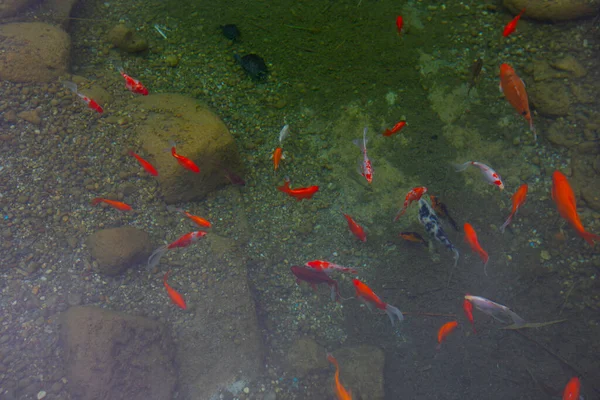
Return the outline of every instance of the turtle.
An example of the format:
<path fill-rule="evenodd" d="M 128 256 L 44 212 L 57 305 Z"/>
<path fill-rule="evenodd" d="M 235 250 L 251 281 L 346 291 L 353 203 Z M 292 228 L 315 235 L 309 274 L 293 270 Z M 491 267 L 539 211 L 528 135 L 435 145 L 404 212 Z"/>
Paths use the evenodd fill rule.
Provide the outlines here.
<path fill-rule="evenodd" d="M 268 73 L 268 69 L 265 62 L 263 58 L 255 54 L 248 54 L 242 57 L 237 54 L 233 54 L 235 59 L 242 67 L 251 78 L 258 81 L 266 79 Z"/>
<path fill-rule="evenodd" d="M 221 30 L 223 35 L 228 39 L 234 42 L 238 40 L 240 37 L 241 33 L 237 26 L 234 24 L 227 24 L 225 25 L 220 25 Z"/>

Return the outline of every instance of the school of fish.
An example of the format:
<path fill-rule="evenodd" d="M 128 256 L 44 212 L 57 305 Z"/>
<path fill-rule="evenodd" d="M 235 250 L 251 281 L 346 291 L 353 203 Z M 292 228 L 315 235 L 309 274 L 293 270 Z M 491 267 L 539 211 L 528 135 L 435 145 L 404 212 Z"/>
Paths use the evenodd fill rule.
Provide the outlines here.
<path fill-rule="evenodd" d="M 451 242 L 442 225 L 441 217 L 458 233 L 460 227 L 449 214 L 447 206 L 436 196 L 430 195 L 428 200 L 424 195 L 429 192 L 427 187 L 419 186 L 412 189 L 406 194 L 402 207 L 393 219 L 397 222 L 408 210 L 412 203 L 418 203 L 418 218 L 424 230 L 434 241 L 428 242 L 417 232 L 401 232 L 397 235 L 406 242 L 422 244 L 429 249 L 435 241 L 440 243 L 453 254 L 454 266 L 458 264 L 460 254 L 458 248 Z M 346 301 L 341 294 L 340 286 L 334 278 L 336 272 L 358 276 L 359 270 L 323 260 L 311 260 L 300 266 L 293 266 L 289 269 L 298 283 L 308 283 L 316 293 L 319 283 L 329 286 L 332 301 Z M 587 231 L 584 227 L 577 211 L 575 196 L 568 179 L 563 173 L 557 170 L 552 175 L 551 196 L 556 205 L 559 215 L 569 223 L 575 232 L 591 246 L 600 240 L 600 236 Z M 499 68 L 500 88 L 509 103 L 528 123 L 533 136 L 537 139 L 524 83 L 510 65 L 503 63 Z M 527 324 L 526 320 L 507 307 L 483 297 L 465 294 L 461 305 L 474 333 L 476 333 L 473 308 L 501 322 L 518 328 Z M 354 297 L 365 304 L 369 309 L 378 310 L 388 315 L 392 325 L 403 322 L 405 317 L 399 308 L 383 301 L 365 282 L 353 277 Z M 190 246 L 208 234 L 206 229 L 184 234 L 174 241 L 156 249 L 148 259 L 148 268 L 156 268 L 167 251 Z M 363 127 L 363 137 L 352 142 L 360 149 L 358 172 L 371 186 L 375 178 L 373 164 L 368 154 L 368 127 Z M 479 169 L 485 181 L 503 191 L 505 187 L 503 180 L 497 172 L 486 164 L 476 161 L 467 161 L 454 167 L 458 173 L 472 166 Z M 485 275 L 490 257 L 479 241 L 475 227 L 466 221 L 463 225 L 464 239 L 474 253 L 481 258 Z M 290 178 L 285 178 L 284 184 L 275 188 L 298 201 L 309 200 L 321 190 L 317 185 L 291 188 Z M 512 208 L 509 216 L 499 229 L 502 233 L 511 224 L 519 209 L 525 205 L 529 187 L 523 183 L 512 196 Z M 328 352 L 325 357 L 336 369 L 334 377 L 334 392 L 338 400 L 352 398 L 352 393 L 341 383 L 339 362 Z M 279 134 L 279 141 L 272 154 L 273 170 L 277 174 L 284 158 L 283 141 L 289 135 L 290 127 L 286 123 Z M 201 170 L 195 161 L 179 153 L 175 143 L 171 143 L 169 151 L 176 162 L 184 169 L 195 174 L 200 174 Z M 115 67 L 124 79 L 126 89 L 135 94 L 146 96 L 150 92 L 140 81 L 128 75 L 120 65 Z M 351 216 L 341 211 L 349 230 L 360 243 L 367 243 L 367 231 Z M 171 271 L 167 271 L 163 278 L 163 284 L 171 302 L 183 310 L 188 309 L 184 297 L 167 282 Z M 64 81 L 64 86 L 73 92 L 93 111 L 101 114 L 105 111 L 97 101 L 81 93 L 75 83 Z M 452 320 L 441 325 L 437 333 L 437 349 L 441 351 L 441 346 L 460 325 L 459 320 Z M 564 388 L 563 399 L 575 400 L 580 398 L 580 378 L 572 377 Z M 124 212 L 132 211 L 132 206 L 116 200 L 98 197 L 91 200 L 93 206 L 102 204 Z M 207 220 L 179 208 L 169 206 L 168 210 L 180 213 L 200 228 L 209 229 L 213 225 Z M 160 172 L 147 160 L 131 149 L 128 153 L 150 175 L 156 177 Z M 404 119 L 381 132 L 382 137 L 390 138 L 400 133 L 408 125 Z M 525 8 L 504 27 L 503 36 L 507 37 L 514 32 L 521 17 L 525 15 Z M 405 19 L 401 16 L 396 17 L 397 32 L 402 40 L 405 33 Z M 232 183 L 244 185 L 244 181 L 233 173 L 223 168 Z"/>

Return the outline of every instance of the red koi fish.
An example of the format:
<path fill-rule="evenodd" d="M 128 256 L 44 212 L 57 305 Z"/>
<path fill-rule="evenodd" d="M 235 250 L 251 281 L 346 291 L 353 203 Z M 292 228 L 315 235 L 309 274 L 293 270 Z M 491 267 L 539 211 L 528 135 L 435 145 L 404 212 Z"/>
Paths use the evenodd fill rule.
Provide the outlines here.
<path fill-rule="evenodd" d="M 87 104 L 88 108 L 89 108 L 101 114 L 103 113 L 103 108 L 94 100 L 84 95 L 78 91 L 77 85 L 73 82 L 67 81 L 62 81 L 63 85 L 77 95 L 83 102 Z"/>
<path fill-rule="evenodd" d="M 450 333 L 453 332 L 458 325 L 458 321 L 451 321 L 444 324 L 439 328 L 437 336 L 438 344 L 436 347 L 437 351 L 441 348 L 441 344 Z"/>
<path fill-rule="evenodd" d="M 111 200 L 103 198 L 95 198 L 91 201 L 91 205 L 94 206 L 100 203 L 105 203 L 112 207 L 121 211 L 131 211 L 132 207 L 129 205 L 125 203 L 118 201 Z"/>
<path fill-rule="evenodd" d="M 525 84 L 510 65 L 503 63 L 500 67 L 500 88 L 506 98 L 516 111 L 526 119 L 529 123 L 530 129 L 534 136 L 534 139 L 537 140 L 537 136 L 530 110 L 528 102 L 528 97 L 525 88 Z"/>
<path fill-rule="evenodd" d="M 274 151 L 272 155 L 274 170 L 275 171 L 277 171 L 279 167 L 279 165 L 283 155 L 283 151 L 281 147 L 277 147 Z"/>
<path fill-rule="evenodd" d="M 424 194 L 428 192 L 426 187 L 416 187 L 411 189 L 407 195 L 406 195 L 403 207 L 397 214 L 393 220 L 396 221 L 405 213 L 408 207 L 412 202 L 419 201 Z"/>
<path fill-rule="evenodd" d="M 512 197 L 512 210 L 508 218 L 500 228 L 500 232 L 504 232 L 506 227 L 510 224 L 513 218 L 516 214 L 520 207 L 525 203 L 528 190 L 528 185 L 523 183 L 518 189 Z"/>
<path fill-rule="evenodd" d="M 194 215 L 191 214 L 183 209 L 170 206 L 169 207 L 168 205 L 167 210 L 172 211 L 179 212 L 181 213 L 188 218 L 197 225 L 201 227 L 211 228 L 211 223 L 207 220 L 201 217 Z"/>
<path fill-rule="evenodd" d="M 171 153 L 173 157 L 177 160 L 180 165 L 189 170 L 195 173 L 200 173 L 200 168 L 190 159 L 184 156 L 177 153 L 175 143 L 171 143 Z"/>
<path fill-rule="evenodd" d="M 476 333 L 475 326 L 474 327 L 473 307 L 472 303 L 466 299 L 463 299 L 463 310 L 467 318 L 471 324 L 472 325 L 473 333 Z"/>
<path fill-rule="evenodd" d="M 357 279 L 353 279 L 353 283 L 356 291 L 355 296 L 364 303 L 368 307 L 370 308 L 370 305 L 374 305 L 378 309 L 384 310 L 390 319 L 393 326 L 394 324 L 394 317 L 398 319 L 401 323 L 403 321 L 404 317 L 400 310 L 393 306 L 384 302 L 364 283 Z"/>
<path fill-rule="evenodd" d="M 396 20 L 396 24 L 398 35 L 401 35 L 403 31 L 403 27 L 404 23 L 403 18 L 402 16 L 397 16 Z"/>
<path fill-rule="evenodd" d="M 350 392 L 346 390 L 344 386 L 341 384 L 340 377 L 340 372 L 339 365 L 337 361 L 331 353 L 327 353 L 327 360 L 335 366 L 336 370 L 334 378 L 335 384 L 334 388 L 336 394 L 337 400 L 352 400 L 352 396 Z"/>
<path fill-rule="evenodd" d="M 354 274 L 358 274 L 358 271 L 352 268 L 344 267 L 327 261 L 319 260 L 315 260 L 304 263 L 307 267 L 330 274 L 332 271 L 336 270 L 341 272 Z"/>
<path fill-rule="evenodd" d="M 366 136 L 368 128 L 365 126 L 363 133 L 363 138 L 362 143 L 359 138 L 352 142 L 360 148 L 363 155 L 363 160 L 359 167 L 359 170 L 362 176 L 364 176 L 368 183 L 371 184 L 373 180 L 373 171 L 372 164 L 367 154 L 367 147 L 366 147 L 368 140 Z"/>
<path fill-rule="evenodd" d="M 137 154 L 130 150 L 129 155 L 137 159 L 137 160 L 142 167 L 150 174 L 154 176 L 158 176 L 158 172 L 154 166 L 150 163 Z"/>
<path fill-rule="evenodd" d="M 168 276 L 170 272 L 169 270 L 164 276 L 163 281 L 163 283 L 172 302 L 184 310 L 187 308 L 186 303 L 182 295 L 170 286 L 167 281 L 168 281 Z"/>
<path fill-rule="evenodd" d="M 366 242 L 366 234 L 363 228 L 355 221 L 354 221 L 352 217 L 342 212 L 343 216 L 346 218 L 348 225 L 349 229 L 357 238 L 363 242 Z"/>
<path fill-rule="evenodd" d="M 384 131 L 382 135 L 386 137 L 392 136 L 393 135 L 397 133 L 406 125 L 406 121 L 401 121 L 397 123 L 390 129 L 389 128 Z"/>
<path fill-rule="evenodd" d="M 295 275 L 297 284 L 299 284 L 303 281 L 308 283 L 313 289 L 316 293 L 316 285 L 319 284 L 324 283 L 330 286 L 331 290 L 331 297 L 333 301 L 339 301 L 341 298 L 339 291 L 338 283 L 327 275 L 325 272 L 315 269 L 306 267 L 298 266 L 291 266 L 291 272 Z"/>
<path fill-rule="evenodd" d="M 567 384 L 564 389 L 563 396 L 563 400 L 580 400 L 580 385 L 581 387 L 580 381 L 578 377 L 573 377 Z"/>
<path fill-rule="evenodd" d="M 470 166 L 474 166 L 480 169 L 481 173 L 483 174 L 483 178 L 490 184 L 492 184 L 499 188 L 500 190 L 504 190 L 504 185 L 500 176 L 490 167 L 482 163 L 474 161 L 468 161 L 460 165 L 456 165 L 455 168 L 457 172 L 462 172 Z"/>
<path fill-rule="evenodd" d="M 162 246 L 155 250 L 150 256 L 148 260 L 148 267 L 153 268 L 159 264 L 160 260 L 166 251 L 176 248 L 183 248 L 188 246 L 195 242 L 206 235 L 208 233 L 205 231 L 193 231 L 195 232 L 190 232 L 182 236 L 175 241 L 167 245 Z"/>
<path fill-rule="evenodd" d="M 484 263 L 484 271 L 487 275 L 486 269 L 489 258 L 488 254 L 481 246 L 478 241 L 477 235 L 474 229 L 471 224 L 465 223 L 463 227 L 465 234 L 465 240 L 470 246 L 473 252 L 477 253 L 480 257 Z"/>
<path fill-rule="evenodd" d="M 553 173 L 552 180 L 552 198 L 556 204 L 559 213 L 561 217 L 568 221 L 570 225 L 574 228 L 578 235 L 582 237 L 589 245 L 594 246 L 595 241 L 600 241 L 600 236 L 586 231 L 582 224 L 576 208 L 576 201 L 574 193 L 569 183 L 567 177 L 558 170 Z"/>
<path fill-rule="evenodd" d="M 524 9 L 522 9 L 520 13 L 516 16 L 508 23 L 506 25 L 503 31 L 503 37 L 507 37 L 516 30 L 516 27 L 518 22 L 525 11 L 525 7 Z"/>
<path fill-rule="evenodd" d="M 291 189 L 290 186 L 290 182 L 289 178 L 286 178 L 283 186 L 276 187 L 280 191 L 286 193 L 290 196 L 295 198 L 299 201 L 305 199 L 311 199 L 314 194 L 319 190 L 319 186 L 313 186 L 301 188 Z"/>
<path fill-rule="evenodd" d="M 123 68 L 119 66 L 118 70 L 125 80 L 125 85 L 127 89 L 136 94 L 140 94 L 146 97 L 149 93 L 148 89 L 138 80 L 133 78 L 125 73 Z"/>

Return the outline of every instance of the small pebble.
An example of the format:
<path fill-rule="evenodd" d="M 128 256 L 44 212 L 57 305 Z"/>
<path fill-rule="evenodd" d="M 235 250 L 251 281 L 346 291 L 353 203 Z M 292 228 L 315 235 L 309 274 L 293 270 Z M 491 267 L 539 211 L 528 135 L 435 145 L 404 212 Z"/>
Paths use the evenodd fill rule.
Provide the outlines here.
<path fill-rule="evenodd" d="M 40 400 L 46 397 L 46 392 L 44 391 L 39 391 L 37 395 L 37 399 Z"/>

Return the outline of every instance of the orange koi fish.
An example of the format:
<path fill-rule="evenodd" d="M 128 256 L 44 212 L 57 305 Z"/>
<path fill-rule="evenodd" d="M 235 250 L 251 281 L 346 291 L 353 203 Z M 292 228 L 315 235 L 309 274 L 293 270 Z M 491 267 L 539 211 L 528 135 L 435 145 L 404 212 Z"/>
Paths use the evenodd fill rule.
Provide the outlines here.
<path fill-rule="evenodd" d="M 419 201 L 424 194 L 427 193 L 428 188 L 424 187 L 416 187 L 410 190 L 406 196 L 404 202 L 403 207 L 397 214 L 393 220 L 396 221 L 405 213 L 408 207 L 411 203 L 415 201 Z"/>
<path fill-rule="evenodd" d="M 396 24 L 398 35 L 401 35 L 403 31 L 403 27 L 404 23 L 403 18 L 402 16 L 397 16 L 396 20 Z M 386 136 L 385 133 L 384 136 Z"/>
<path fill-rule="evenodd" d="M 564 389 L 563 396 L 563 400 L 579 400 L 580 398 L 580 381 L 578 377 L 573 377 L 567 384 Z"/>
<path fill-rule="evenodd" d="M 553 173 L 552 180 L 553 181 L 551 195 L 552 193 L 552 198 L 556 204 L 560 216 L 568 221 L 571 226 L 576 230 L 577 234 L 583 238 L 587 243 L 593 246 L 596 241 L 600 241 L 600 236 L 586 231 L 582 224 L 576 208 L 576 202 L 574 193 L 569 183 L 567 177 L 558 170 Z"/>
<path fill-rule="evenodd" d="M 120 210 L 121 211 L 131 211 L 132 207 L 129 205 L 125 203 L 118 201 L 111 200 L 103 198 L 95 198 L 91 201 L 91 205 L 94 206 L 100 203 L 105 203 L 116 209 Z"/>
<path fill-rule="evenodd" d="M 439 328 L 437 336 L 438 344 L 435 348 L 439 350 L 441 348 L 441 344 L 444 339 L 452 332 L 453 332 L 458 325 L 458 321 L 451 321 L 444 324 Z"/>
<path fill-rule="evenodd" d="M 313 260 L 306 263 L 305 264 L 307 267 L 330 274 L 334 270 L 340 271 L 345 273 L 358 274 L 358 271 L 352 268 L 346 267 L 341 266 L 327 261 L 319 260 Z"/>
<path fill-rule="evenodd" d="M 319 186 L 313 186 L 301 188 L 291 189 L 290 186 L 290 182 L 289 178 L 286 178 L 283 186 L 276 187 L 280 191 L 286 193 L 290 196 L 295 198 L 299 201 L 305 199 L 311 199 L 314 194 L 319 190 Z"/>
<path fill-rule="evenodd" d="M 275 171 L 277 171 L 279 167 L 279 165 L 283 155 L 283 151 L 281 147 L 277 147 L 274 151 L 272 155 L 274 170 Z"/>
<path fill-rule="evenodd" d="M 420 243 L 427 247 L 428 243 L 419 233 L 415 232 L 401 232 L 400 231 L 399 236 L 400 237 L 406 241 L 408 241 L 416 243 Z"/>
<path fill-rule="evenodd" d="M 195 242 L 206 235 L 208 233 L 205 231 L 193 231 L 195 232 L 190 232 L 182 236 L 175 241 L 167 245 L 162 246 L 155 250 L 150 256 L 148 260 L 148 267 L 153 268 L 157 266 L 165 252 L 170 249 L 186 247 Z"/>
<path fill-rule="evenodd" d="M 183 209 L 170 206 L 169 207 L 168 205 L 167 210 L 171 211 L 180 212 L 196 224 L 201 227 L 211 228 L 211 223 L 207 220 L 201 217 L 194 215 L 191 214 Z"/>
<path fill-rule="evenodd" d="M 528 190 L 528 185 L 523 183 L 518 189 L 512 197 L 512 210 L 508 218 L 500 228 L 500 232 L 504 232 L 506 227 L 510 224 L 513 218 L 516 214 L 519 208 L 525 203 Z"/>
<path fill-rule="evenodd" d="M 528 97 L 525 88 L 525 84 L 510 65 L 503 63 L 500 67 L 500 88 L 506 98 L 516 111 L 528 121 L 535 140 L 537 140 L 537 136 L 530 110 L 528 102 Z"/>
<path fill-rule="evenodd" d="M 182 295 L 170 286 L 167 281 L 170 271 L 169 271 L 164 275 L 163 282 L 163 283 L 172 302 L 184 310 L 187 308 L 185 301 Z"/>
<path fill-rule="evenodd" d="M 132 151 L 129 151 L 129 155 L 137 159 L 137 160 L 142 167 L 150 174 L 154 176 L 158 176 L 158 172 L 154 166 L 150 163 L 137 154 Z"/>
<path fill-rule="evenodd" d="M 480 257 L 484 263 L 484 271 L 487 276 L 486 268 L 489 258 L 488 254 L 479 244 L 476 232 L 470 223 L 465 223 L 463 228 L 465 233 L 465 240 L 470 246 L 473 252 L 477 253 Z"/>
<path fill-rule="evenodd" d="M 382 135 L 386 137 L 392 136 L 393 135 L 397 133 L 406 125 L 406 121 L 401 121 L 397 123 L 390 129 L 389 128 L 384 131 Z"/>
<path fill-rule="evenodd" d="M 506 25 L 503 31 L 503 37 L 507 37 L 516 30 L 516 27 L 518 22 L 525 11 L 525 7 L 524 9 L 522 9 L 520 13 L 516 16 L 508 23 Z"/>
<path fill-rule="evenodd" d="M 190 159 L 184 156 L 177 153 L 176 151 L 176 147 L 175 143 L 171 142 L 171 152 L 172 156 L 176 159 L 181 166 L 195 173 L 200 173 L 200 168 Z"/>
<path fill-rule="evenodd" d="M 406 121 L 398 121 L 391 129 L 387 128 L 382 134 L 382 136 L 388 137 L 393 135 L 399 132 L 403 127 L 407 125 Z"/>
<path fill-rule="evenodd" d="M 348 225 L 349 230 L 360 240 L 363 242 L 366 242 L 366 234 L 363 228 L 355 221 L 354 221 L 352 217 L 342 212 L 343 216 L 346 218 Z"/>
<path fill-rule="evenodd" d="M 476 333 L 475 326 L 474 326 L 473 307 L 472 303 L 466 299 L 463 299 L 463 310 L 467 318 L 471 324 L 472 325 L 473 333 Z"/>
<path fill-rule="evenodd" d="M 390 319 L 393 326 L 394 324 L 394 317 L 398 319 L 401 323 L 403 321 L 404 317 L 398 308 L 384 302 L 364 283 L 357 279 L 353 279 L 353 283 L 356 291 L 355 296 L 364 303 L 368 307 L 370 308 L 370 305 L 374 305 L 378 309 L 384 310 Z"/>
<path fill-rule="evenodd" d="M 346 390 L 340 381 L 340 372 L 339 365 L 337 361 L 331 353 L 327 353 L 327 360 L 335 366 L 336 370 L 334 378 L 335 382 L 335 386 L 334 386 L 337 399 L 340 400 L 352 400 L 352 396 L 350 392 Z"/>

